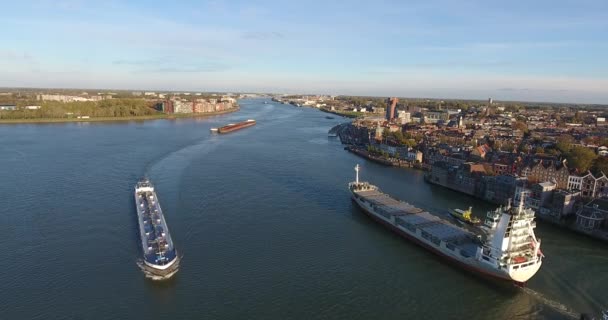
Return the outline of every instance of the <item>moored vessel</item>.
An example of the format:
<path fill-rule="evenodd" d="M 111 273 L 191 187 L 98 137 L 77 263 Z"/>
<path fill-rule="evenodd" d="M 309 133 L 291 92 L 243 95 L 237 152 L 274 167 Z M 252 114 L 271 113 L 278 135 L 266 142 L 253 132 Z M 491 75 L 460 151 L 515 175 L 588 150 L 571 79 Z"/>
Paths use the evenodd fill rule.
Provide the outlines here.
<path fill-rule="evenodd" d="M 378 187 L 366 182 L 359 182 L 359 164 L 355 167 L 356 180 L 348 184 L 352 199 L 369 217 L 403 237 L 472 273 L 524 285 L 541 267 L 543 255 L 540 249 L 540 239 L 536 239 L 533 229 L 535 228 L 534 213 L 530 208 L 524 208 L 523 199 L 517 208 L 510 205 L 488 212 L 483 227 L 477 228 L 463 228 L 406 202 L 400 201 L 380 191 Z"/>
<path fill-rule="evenodd" d="M 164 216 L 161 208 L 153 184 L 147 179 L 138 182 L 135 188 L 135 201 L 138 218 L 141 244 L 143 252 L 143 260 L 140 265 L 146 276 L 155 280 L 161 280 L 170 278 L 179 270 L 179 258 L 172 239 Z"/>
<path fill-rule="evenodd" d="M 470 206 L 467 210 L 457 209 L 449 209 L 448 211 L 450 215 L 459 221 L 472 225 L 480 225 L 482 221 L 478 218 L 472 215 L 472 209 Z"/>
<path fill-rule="evenodd" d="M 256 124 L 256 121 L 252 119 L 248 119 L 248 120 L 242 122 L 236 123 L 232 123 L 222 127 L 218 128 L 217 127 L 217 132 L 220 133 L 227 133 L 246 128 L 252 126 Z"/>

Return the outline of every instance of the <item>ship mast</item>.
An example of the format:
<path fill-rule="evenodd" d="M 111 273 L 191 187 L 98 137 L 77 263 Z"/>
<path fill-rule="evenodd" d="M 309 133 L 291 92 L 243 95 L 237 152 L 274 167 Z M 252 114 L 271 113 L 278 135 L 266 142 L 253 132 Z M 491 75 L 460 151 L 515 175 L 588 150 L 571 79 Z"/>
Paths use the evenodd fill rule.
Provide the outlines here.
<path fill-rule="evenodd" d="M 518 209 L 518 214 L 522 214 L 521 213 L 523 209 L 524 203 L 525 193 L 523 190 L 520 195 L 520 201 Z"/>
<path fill-rule="evenodd" d="M 357 164 L 354 169 L 355 169 L 356 173 L 356 184 L 359 184 L 359 174 L 360 166 Z"/>

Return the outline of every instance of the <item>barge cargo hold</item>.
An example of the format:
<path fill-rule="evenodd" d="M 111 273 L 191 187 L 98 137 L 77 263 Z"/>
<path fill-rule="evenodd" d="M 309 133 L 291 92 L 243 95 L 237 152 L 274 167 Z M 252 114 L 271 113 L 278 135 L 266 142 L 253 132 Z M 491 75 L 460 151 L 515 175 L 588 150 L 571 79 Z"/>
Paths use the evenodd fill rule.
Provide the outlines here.
<path fill-rule="evenodd" d="M 256 124 L 255 120 L 250 119 L 245 121 L 234 124 L 229 124 L 225 126 L 218 128 L 217 127 L 217 132 L 223 134 L 223 133 L 227 133 L 246 128 L 252 126 Z"/>
<path fill-rule="evenodd" d="M 155 280 L 161 280 L 170 278 L 178 271 L 180 259 L 175 248 L 164 216 L 157 197 L 154 187 L 150 181 L 146 179 L 137 183 L 135 190 L 135 201 L 138 218 L 140 236 L 143 253 L 143 261 L 140 265 L 146 276 Z"/>
<path fill-rule="evenodd" d="M 523 285 L 540 269 L 544 257 L 540 249 L 540 239 L 536 238 L 533 230 L 536 225 L 534 221 L 534 211 L 524 207 L 523 200 L 516 209 L 510 206 L 498 208 L 488 212 L 483 226 L 478 228 L 464 228 L 405 202 L 397 200 L 379 190 L 379 188 L 367 182 L 359 182 L 359 165 L 355 166 L 356 180 L 348 184 L 352 199 L 369 217 L 401 236 L 472 273 Z"/>

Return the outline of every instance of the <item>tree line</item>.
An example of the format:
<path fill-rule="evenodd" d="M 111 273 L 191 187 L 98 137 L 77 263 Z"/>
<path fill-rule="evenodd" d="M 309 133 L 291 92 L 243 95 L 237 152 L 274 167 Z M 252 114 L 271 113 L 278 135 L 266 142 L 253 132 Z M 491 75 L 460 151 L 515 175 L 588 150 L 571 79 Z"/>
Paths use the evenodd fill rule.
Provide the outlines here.
<path fill-rule="evenodd" d="M 19 101 L 17 104 L 17 110 L 13 111 L 6 110 L 0 112 L 0 119 L 44 119 L 67 118 L 82 116 L 97 117 L 131 117 L 156 115 L 161 113 L 153 108 L 151 103 L 142 99 L 107 99 L 109 100 L 95 101 L 62 102 L 54 101 Z M 23 109 L 23 107 L 28 105 L 38 105 L 42 108 L 35 110 Z"/>

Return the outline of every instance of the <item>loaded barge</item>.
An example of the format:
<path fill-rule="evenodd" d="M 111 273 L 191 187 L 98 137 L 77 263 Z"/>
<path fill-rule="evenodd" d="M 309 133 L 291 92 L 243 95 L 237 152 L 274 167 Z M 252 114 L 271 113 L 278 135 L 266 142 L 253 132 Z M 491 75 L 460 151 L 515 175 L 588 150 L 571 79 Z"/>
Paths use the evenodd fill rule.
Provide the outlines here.
<path fill-rule="evenodd" d="M 256 125 L 256 121 L 252 119 L 248 119 L 248 120 L 234 124 L 229 124 L 225 126 L 223 126 L 219 128 L 212 128 L 211 131 L 213 133 L 227 133 L 246 128 L 252 126 Z"/>
<path fill-rule="evenodd" d="M 523 286 L 540 269 L 544 255 L 540 250 L 540 239 L 536 238 L 533 230 L 536 226 L 534 219 L 534 211 L 524 207 L 523 199 L 517 208 L 511 206 L 501 207 L 487 213 L 483 226 L 478 228 L 463 228 L 439 217 L 405 202 L 397 200 L 380 191 L 378 187 L 366 182 L 359 182 L 359 164 L 355 167 L 356 181 L 349 183 L 352 199 L 367 215 L 392 231 L 472 273 L 510 282 Z"/>
<path fill-rule="evenodd" d="M 141 242 L 143 253 L 143 261 L 140 265 L 146 276 L 155 280 L 161 280 L 170 278 L 179 270 L 179 258 L 176 251 L 153 185 L 149 180 L 145 179 L 137 183 L 135 190 L 135 201 L 138 218 L 139 227 Z"/>

